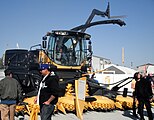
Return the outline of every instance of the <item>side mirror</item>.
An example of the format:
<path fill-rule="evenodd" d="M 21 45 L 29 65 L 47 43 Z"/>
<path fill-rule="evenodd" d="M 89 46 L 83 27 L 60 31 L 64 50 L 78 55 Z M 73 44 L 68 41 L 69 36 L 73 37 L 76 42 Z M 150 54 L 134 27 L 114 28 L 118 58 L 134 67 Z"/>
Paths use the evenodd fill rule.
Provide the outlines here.
<path fill-rule="evenodd" d="M 47 36 L 43 36 L 45 37 L 42 37 L 43 40 L 47 40 Z"/>
<path fill-rule="evenodd" d="M 47 41 L 45 40 L 42 41 L 42 46 L 43 48 L 47 48 Z"/>

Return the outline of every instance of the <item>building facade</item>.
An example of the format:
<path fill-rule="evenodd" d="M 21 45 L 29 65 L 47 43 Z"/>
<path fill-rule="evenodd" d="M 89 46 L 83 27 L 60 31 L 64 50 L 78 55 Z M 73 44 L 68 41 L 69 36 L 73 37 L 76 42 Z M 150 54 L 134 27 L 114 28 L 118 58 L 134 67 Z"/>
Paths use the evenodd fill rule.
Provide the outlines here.
<path fill-rule="evenodd" d="M 144 65 L 137 66 L 137 71 L 141 73 L 142 75 L 153 74 L 154 76 L 154 64 L 148 63 L 146 64 L 142 64 Z"/>
<path fill-rule="evenodd" d="M 108 59 L 101 57 L 93 55 L 92 58 L 92 70 L 95 71 L 103 70 L 105 65 L 110 64 L 111 64 L 111 63 L 110 59 Z"/>

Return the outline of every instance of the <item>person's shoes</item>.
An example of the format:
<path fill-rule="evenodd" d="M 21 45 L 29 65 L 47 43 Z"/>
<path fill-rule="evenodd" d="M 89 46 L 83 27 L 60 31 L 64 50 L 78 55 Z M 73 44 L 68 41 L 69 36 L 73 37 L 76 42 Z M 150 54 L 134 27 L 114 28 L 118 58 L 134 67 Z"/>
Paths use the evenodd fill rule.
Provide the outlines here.
<path fill-rule="evenodd" d="M 139 119 L 139 116 L 137 114 L 133 114 L 134 117 Z"/>

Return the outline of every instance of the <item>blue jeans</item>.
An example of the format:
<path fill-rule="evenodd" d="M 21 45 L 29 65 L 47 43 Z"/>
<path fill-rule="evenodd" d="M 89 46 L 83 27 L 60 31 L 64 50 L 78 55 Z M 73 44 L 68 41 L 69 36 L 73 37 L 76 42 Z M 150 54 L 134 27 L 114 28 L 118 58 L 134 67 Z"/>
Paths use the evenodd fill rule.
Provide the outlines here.
<path fill-rule="evenodd" d="M 40 112 L 41 120 L 51 120 L 51 117 L 54 111 L 55 105 L 51 104 L 48 105 L 44 104 L 41 108 Z"/>

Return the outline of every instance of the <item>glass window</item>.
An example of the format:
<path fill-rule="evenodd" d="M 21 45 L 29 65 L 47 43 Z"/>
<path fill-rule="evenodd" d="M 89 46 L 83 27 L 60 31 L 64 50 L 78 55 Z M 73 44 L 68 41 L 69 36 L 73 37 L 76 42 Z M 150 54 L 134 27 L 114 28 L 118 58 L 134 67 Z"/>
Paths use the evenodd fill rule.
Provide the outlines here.
<path fill-rule="evenodd" d="M 55 59 L 54 58 L 54 48 L 55 42 L 55 38 L 56 37 L 52 36 L 49 38 L 48 49 L 48 55 L 51 60 Z"/>
<path fill-rule="evenodd" d="M 87 40 L 83 39 L 83 38 L 78 36 L 62 35 L 58 35 L 54 36 L 51 36 L 49 39 L 48 50 L 48 54 L 51 59 L 52 60 L 57 64 L 67 66 L 77 66 L 81 65 L 82 62 L 86 60 L 87 60 L 87 49 L 88 51 L 87 46 Z"/>

